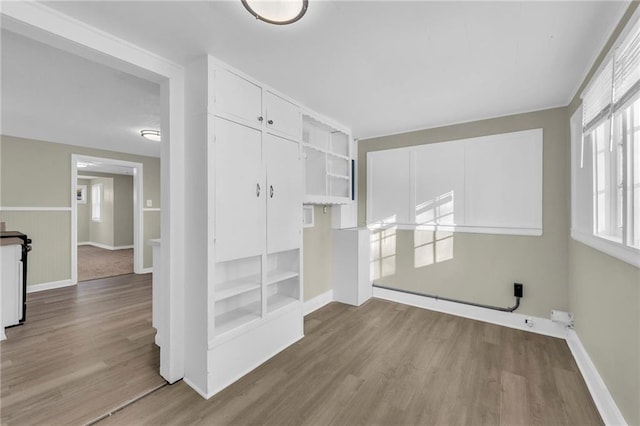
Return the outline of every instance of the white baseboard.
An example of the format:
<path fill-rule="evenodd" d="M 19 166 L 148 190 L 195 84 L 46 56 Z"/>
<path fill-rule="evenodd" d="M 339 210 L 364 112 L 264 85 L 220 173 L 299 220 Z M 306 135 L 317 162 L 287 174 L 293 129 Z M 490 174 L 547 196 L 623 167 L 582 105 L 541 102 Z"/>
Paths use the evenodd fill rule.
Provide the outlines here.
<path fill-rule="evenodd" d="M 411 294 L 400 291 L 390 290 L 373 287 L 373 297 L 392 301 L 408 305 L 459 316 L 503 326 L 555 337 L 565 339 L 567 335 L 566 327 L 549 319 L 542 318 L 511 312 L 504 312 L 452 302 Z M 525 323 L 525 319 L 531 319 L 534 325 L 530 326 Z"/>
<path fill-rule="evenodd" d="M 66 279 L 68 280 L 63 280 L 51 282 L 42 283 L 30 285 L 27 286 L 27 293 L 32 293 L 41 291 L 66 287 L 74 285 L 71 279 Z"/>
<path fill-rule="evenodd" d="M 186 377 L 183 377 L 183 381 L 191 388 L 203 398 L 205 399 L 209 399 L 214 394 L 209 395 L 201 389 L 190 380 Z"/>
<path fill-rule="evenodd" d="M 569 329 L 566 340 L 568 345 L 582 375 L 585 381 L 596 406 L 603 420 L 606 425 L 626 425 L 626 422 L 604 382 L 575 331 Z"/>
<path fill-rule="evenodd" d="M 141 272 L 139 273 L 143 274 L 152 273 L 153 271 L 153 267 L 146 267 L 148 268 L 143 268 Z"/>
<path fill-rule="evenodd" d="M 303 303 L 303 315 L 305 316 L 317 310 L 334 301 L 333 294 L 333 290 L 330 290 L 317 296 Z"/>
<path fill-rule="evenodd" d="M 112 250 L 131 249 L 135 247 L 133 245 L 117 246 L 112 246 L 100 243 L 94 242 L 83 242 L 81 243 L 77 243 L 78 246 L 83 245 L 88 245 L 108 250 Z"/>

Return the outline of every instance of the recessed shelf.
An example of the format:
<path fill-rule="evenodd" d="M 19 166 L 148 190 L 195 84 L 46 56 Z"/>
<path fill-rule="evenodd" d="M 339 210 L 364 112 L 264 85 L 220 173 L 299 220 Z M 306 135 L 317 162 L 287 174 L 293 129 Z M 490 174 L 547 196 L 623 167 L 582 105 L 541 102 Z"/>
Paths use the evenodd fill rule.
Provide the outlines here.
<path fill-rule="evenodd" d="M 215 300 L 218 301 L 222 300 L 247 292 L 260 288 L 261 277 L 258 275 L 248 277 L 234 280 L 218 284 L 215 287 Z"/>
<path fill-rule="evenodd" d="M 282 270 L 276 270 L 268 272 L 267 277 L 267 285 L 273 284 L 282 281 L 292 278 L 298 277 L 299 276 L 298 272 L 294 271 Z"/>
<path fill-rule="evenodd" d="M 271 313 L 277 310 L 294 303 L 298 302 L 298 299 L 288 296 L 279 294 L 275 294 L 267 298 L 267 313 Z"/>
<path fill-rule="evenodd" d="M 250 304 L 224 313 L 215 317 L 215 335 L 218 336 L 250 322 L 260 319 L 260 315 L 256 312 L 260 311 L 260 302 L 254 302 Z"/>

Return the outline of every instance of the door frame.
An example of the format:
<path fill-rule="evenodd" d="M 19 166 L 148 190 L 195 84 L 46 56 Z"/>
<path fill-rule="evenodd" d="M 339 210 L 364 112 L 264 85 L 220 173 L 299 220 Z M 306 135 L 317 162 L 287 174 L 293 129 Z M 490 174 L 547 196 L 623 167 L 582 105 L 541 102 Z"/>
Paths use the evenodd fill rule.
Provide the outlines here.
<path fill-rule="evenodd" d="M 185 203 L 185 107 L 184 103 L 185 87 L 185 72 L 184 67 L 145 49 L 55 10 L 41 2 L 1 2 L 0 16 L 2 28 L 85 58 L 160 84 L 161 94 L 161 131 L 162 137 L 161 160 L 161 254 L 163 261 L 163 274 L 157 277 L 162 293 L 157 306 L 152 307 L 161 313 L 161 325 L 163 329 L 163 339 L 160 351 L 160 374 L 171 384 L 184 377 L 185 326 L 184 321 L 184 295 L 186 247 L 184 234 L 186 218 Z"/>
<path fill-rule="evenodd" d="M 144 253 L 143 238 L 144 232 L 143 208 L 142 201 L 144 192 L 143 189 L 143 164 L 135 162 L 90 156 L 78 154 L 71 154 L 71 186 L 72 190 L 71 194 L 75 194 L 75 189 L 77 186 L 77 179 L 82 177 L 77 174 L 77 166 L 78 162 L 97 162 L 120 166 L 133 168 L 133 270 L 135 274 L 140 274 L 144 273 L 143 255 Z M 72 284 L 78 284 L 78 263 L 77 254 L 78 246 L 77 235 L 78 231 L 77 198 L 72 196 L 71 225 L 71 262 Z"/>

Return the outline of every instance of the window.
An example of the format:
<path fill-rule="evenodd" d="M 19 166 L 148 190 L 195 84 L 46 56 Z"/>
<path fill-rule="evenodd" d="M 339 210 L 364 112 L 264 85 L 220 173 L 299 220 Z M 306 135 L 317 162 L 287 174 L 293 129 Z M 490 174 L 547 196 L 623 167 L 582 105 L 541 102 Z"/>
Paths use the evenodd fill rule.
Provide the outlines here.
<path fill-rule="evenodd" d="M 610 54 L 610 58 L 594 77 L 583 94 L 582 120 L 581 125 L 577 125 L 577 117 L 572 117 L 572 237 L 640 268 L 640 22 L 636 22 L 622 40 Z"/>
<path fill-rule="evenodd" d="M 91 203 L 92 221 L 97 222 L 101 222 L 102 218 L 103 184 L 96 184 L 91 186 Z"/>

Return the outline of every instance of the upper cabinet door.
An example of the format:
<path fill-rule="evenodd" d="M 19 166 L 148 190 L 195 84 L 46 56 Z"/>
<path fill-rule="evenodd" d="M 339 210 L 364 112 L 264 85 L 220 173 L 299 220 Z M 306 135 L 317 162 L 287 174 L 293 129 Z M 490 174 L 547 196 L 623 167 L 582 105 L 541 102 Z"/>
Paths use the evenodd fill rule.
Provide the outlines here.
<path fill-rule="evenodd" d="M 300 109 L 298 106 L 266 90 L 265 95 L 265 101 L 266 123 L 267 128 L 281 132 L 298 140 L 301 138 L 302 126 L 302 119 Z"/>
<path fill-rule="evenodd" d="M 254 83 L 242 77 L 227 70 L 216 68 L 214 71 L 214 107 L 216 112 L 228 115 L 230 118 L 243 120 L 249 123 L 257 125 L 261 124 L 264 120 L 262 112 L 262 88 Z"/>
<path fill-rule="evenodd" d="M 263 253 L 265 242 L 265 200 L 268 195 L 264 180 L 264 170 L 262 160 L 261 131 L 217 117 L 214 119 L 215 138 L 214 142 L 215 158 L 215 214 L 216 262 L 258 255 Z"/>
<path fill-rule="evenodd" d="M 267 189 L 266 194 L 268 198 L 267 205 L 267 252 L 270 253 L 292 249 L 300 247 L 302 224 L 302 201 L 301 162 L 299 158 L 299 147 L 297 143 L 269 134 L 264 135 L 264 144 L 267 172 Z"/>

